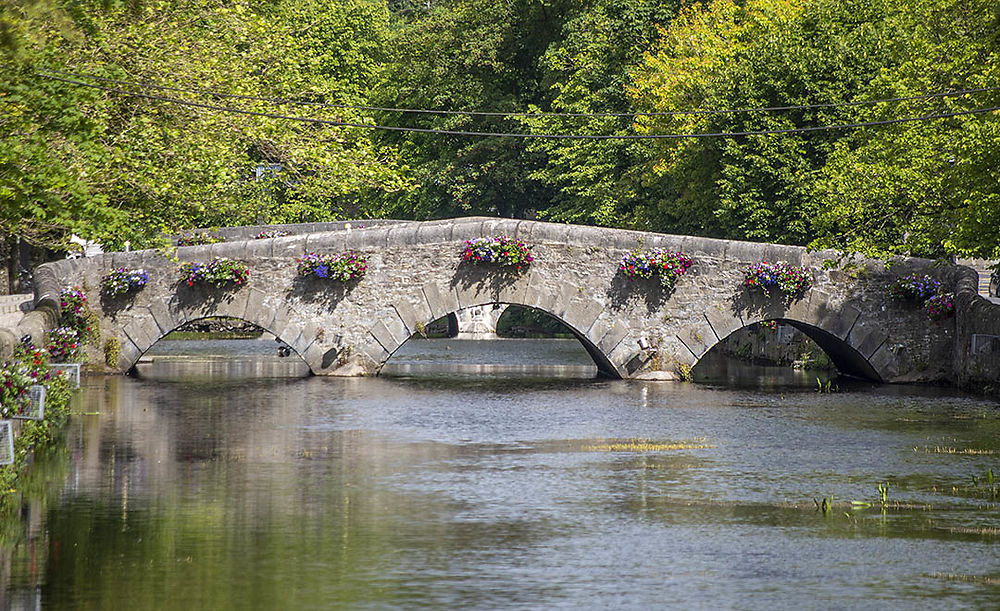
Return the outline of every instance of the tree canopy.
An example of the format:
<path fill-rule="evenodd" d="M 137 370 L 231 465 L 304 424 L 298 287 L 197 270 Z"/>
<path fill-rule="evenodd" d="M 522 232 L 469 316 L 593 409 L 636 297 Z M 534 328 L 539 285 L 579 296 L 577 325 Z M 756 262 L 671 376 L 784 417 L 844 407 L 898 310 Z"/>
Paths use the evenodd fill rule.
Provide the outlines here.
<path fill-rule="evenodd" d="M 988 0 L 710 0 L 691 4 L 676 0 L 10 0 L 0 6 L 0 232 L 43 245 L 63 244 L 70 233 L 116 245 L 154 243 L 160 234 L 193 227 L 362 217 L 429 219 L 476 213 L 829 247 L 881 257 L 899 255 L 1000 257 L 1000 9 Z M 334 125 L 329 122 L 453 131 L 630 136 L 659 134 L 731 134 L 707 138 L 555 140 L 380 130 Z M 223 111 L 153 99 L 156 96 L 242 111 L 320 119 L 320 123 Z M 822 131 L 793 130 L 948 114 L 942 118 Z M 877 101 L 984 88 L 965 95 Z M 400 111 L 387 108 L 447 111 L 439 114 Z M 103 89 L 51 79 L 84 80 Z M 80 79 L 64 72 L 113 80 Z"/>

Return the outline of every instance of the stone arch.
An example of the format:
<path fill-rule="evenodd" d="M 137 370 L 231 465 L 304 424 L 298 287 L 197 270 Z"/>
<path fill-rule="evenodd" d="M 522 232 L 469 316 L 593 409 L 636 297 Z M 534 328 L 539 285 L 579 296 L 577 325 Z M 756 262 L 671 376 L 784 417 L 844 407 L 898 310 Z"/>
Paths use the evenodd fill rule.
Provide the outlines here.
<path fill-rule="evenodd" d="M 737 330 L 762 322 L 775 321 L 789 325 L 799 330 L 816 343 L 828 355 L 840 374 L 880 383 L 891 377 L 891 368 L 895 366 L 895 357 L 887 345 L 889 335 L 882 324 L 866 318 L 861 311 L 850 305 L 831 306 L 830 295 L 815 289 L 803 299 L 791 304 L 784 304 L 772 301 L 759 302 L 756 307 L 732 314 L 705 315 L 706 327 L 693 333 L 712 338 L 700 346 L 700 350 L 691 350 L 692 341 L 679 337 L 694 357 L 695 366 L 709 350 Z"/>
<path fill-rule="evenodd" d="M 508 306 L 515 305 L 539 310 L 557 319 L 569 328 L 595 362 L 600 376 L 616 379 L 628 377 L 623 365 L 612 358 L 611 352 L 624 337 L 624 332 L 613 343 L 610 338 L 612 331 L 617 335 L 618 327 L 611 329 L 599 319 L 604 307 L 594 301 L 586 307 L 579 303 L 571 303 L 556 307 L 544 306 L 545 296 L 532 300 L 515 298 L 511 295 L 498 295 L 492 298 L 481 296 L 476 297 L 428 284 L 419 291 L 412 293 L 392 306 L 392 315 L 386 320 L 380 320 L 372 326 L 361 349 L 369 358 L 368 371 L 376 376 L 390 357 L 415 333 L 424 326 L 459 309 L 497 304 Z"/>
<path fill-rule="evenodd" d="M 148 306 L 137 308 L 142 314 L 123 327 L 118 335 L 121 351 L 117 368 L 123 373 L 130 371 L 142 356 L 157 342 L 169 333 L 190 322 L 215 317 L 226 317 L 238 319 L 251 323 L 272 334 L 289 346 L 296 355 L 304 360 L 314 374 L 317 370 L 316 358 L 309 350 L 315 338 L 315 333 L 290 323 L 292 311 L 282 301 L 276 307 L 265 303 L 265 293 L 255 289 L 243 289 L 224 299 L 211 299 L 187 303 L 175 297 L 166 302 L 153 302 Z"/>

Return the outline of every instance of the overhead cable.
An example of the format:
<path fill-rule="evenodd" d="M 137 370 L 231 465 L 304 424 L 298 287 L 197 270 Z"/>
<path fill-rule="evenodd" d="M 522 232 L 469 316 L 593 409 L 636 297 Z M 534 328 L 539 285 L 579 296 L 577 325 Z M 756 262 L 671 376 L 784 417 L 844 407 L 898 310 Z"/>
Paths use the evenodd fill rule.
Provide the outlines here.
<path fill-rule="evenodd" d="M 409 132 L 461 136 L 498 137 L 533 139 L 594 140 L 640 140 L 733 137 L 779 134 L 802 133 L 886 125 L 980 114 L 999 111 L 1000 106 L 979 108 L 913 117 L 905 117 L 875 121 L 794 128 L 724 132 L 680 134 L 553 134 L 466 131 L 382 125 L 305 117 L 241 109 L 131 91 L 48 75 L 49 79 L 123 95 L 202 109 L 252 116 L 295 121 L 305 123 L 399 132 Z"/>
<path fill-rule="evenodd" d="M 212 96 L 222 98 L 260 101 L 276 104 L 289 104 L 318 107 L 417 114 L 504 117 L 572 117 L 577 118 L 696 115 L 730 114 L 834 108 L 963 96 L 985 92 L 1000 91 L 1000 87 L 977 88 L 900 97 L 815 104 L 723 109 L 686 110 L 657 112 L 593 113 L 542 112 L 519 111 L 515 112 L 443 110 L 412 108 L 401 108 L 340 104 L 290 98 L 258 96 L 218 92 L 213 90 L 162 85 L 146 81 L 131 81 L 86 74 L 49 70 L 39 76 L 54 74 L 77 79 L 87 79 L 127 86 Z"/>

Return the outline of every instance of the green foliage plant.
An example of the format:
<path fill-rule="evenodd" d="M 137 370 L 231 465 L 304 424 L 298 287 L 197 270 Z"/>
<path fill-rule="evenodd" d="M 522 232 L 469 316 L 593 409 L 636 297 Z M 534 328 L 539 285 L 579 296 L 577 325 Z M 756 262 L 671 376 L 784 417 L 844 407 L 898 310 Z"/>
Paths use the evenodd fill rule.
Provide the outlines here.
<path fill-rule="evenodd" d="M 197 232 L 180 235 L 175 242 L 178 247 L 189 246 L 208 245 L 210 244 L 223 242 L 226 240 L 220 236 L 214 234 L 203 232 Z"/>
<path fill-rule="evenodd" d="M 104 351 L 105 362 L 108 367 L 117 368 L 121 352 L 121 348 L 119 340 L 115 337 L 111 337 L 106 339 L 103 347 Z"/>

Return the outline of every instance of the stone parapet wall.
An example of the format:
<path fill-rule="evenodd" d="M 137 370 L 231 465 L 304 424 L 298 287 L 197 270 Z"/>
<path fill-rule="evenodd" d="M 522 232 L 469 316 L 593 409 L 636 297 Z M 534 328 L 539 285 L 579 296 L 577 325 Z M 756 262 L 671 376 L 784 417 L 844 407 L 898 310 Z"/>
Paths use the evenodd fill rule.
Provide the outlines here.
<path fill-rule="evenodd" d="M 979 276 L 976 270 L 965 267 L 958 267 L 955 272 L 957 333 L 954 357 L 956 365 L 956 381 L 960 386 L 987 388 L 994 394 L 1000 395 L 1000 304 L 983 297 L 979 292 Z"/>
<path fill-rule="evenodd" d="M 221 237 L 228 241 L 245 240 L 253 239 L 263 231 L 268 230 L 285 232 L 289 235 L 297 235 L 333 231 L 342 231 L 381 227 L 415 222 L 413 221 L 382 219 L 357 219 L 351 220 L 306 223 L 227 227 L 216 229 L 199 229 L 186 232 L 187 234 L 200 233 L 207 233 Z"/>
<path fill-rule="evenodd" d="M 526 305 L 553 314 L 573 329 L 604 375 L 629 378 L 653 370 L 674 374 L 696 364 L 709 349 L 737 329 L 762 320 L 785 320 L 814 339 L 846 373 L 883 381 L 936 381 L 952 379 L 955 349 L 955 320 L 933 324 L 920 309 L 891 301 L 886 290 L 894 278 L 909 273 L 938 273 L 927 260 L 907 259 L 888 269 L 882 262 L 855 259 L 848 268 L 839 267 L 837 252 L 808 252 L 804 248 L 508 219 L 468 218 L 322 232 L 177 248 L 179 261 L 204 261 L 218 255 L 246 261 L 252 270 L 249 285 L 230 292 L 178 285 L 177 263 L 149 250 L 48 263 L 36 272 L 40 304 L 64 283 L 88 287 L 88 297 L 100 316 L 105 340 L 114 338 L 121 344 L 121 369 L 127 369 L 160 337 L 187 321 L 210 316 L 234 316 L 259 325 L 287 342 L 319 374 L 350 375 L 375 374 L 394 351 L 424 324 L 463 308 L 493 303 Z M 746 293 L 742 288 L 744 268 L 760 261 L 785 261 L 810 268 L 814 287 L 793 304 Z M 531 245 L 536 261 L 521 274 L 495 273 L 460 262 L 461 242 L 467 239 L 502 234 L 517 237 Z M 670 293 L 655 281 L 630 282 L 617 271 L 621 256 L 632 249 L 676 249 L 694 258 L 694 265 Z M 357 250 L 369 259 L 368 275 L 345 286 L 297 278 L 295 259 L 308 252 L 333 253 Z M 151 283 L 128 303 L 103 303 L 96 291 L 102 275 L 114 267 L 145 267 Z"/>
<path fill-rule="evenodd" d="M 15 295 L 6 295 L 0 296 L 0 328 L 13 328 L 17 326 L 26 313 L 32 309 L 34 301 L 34 294 L 17 294 Z"/>

